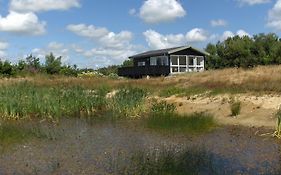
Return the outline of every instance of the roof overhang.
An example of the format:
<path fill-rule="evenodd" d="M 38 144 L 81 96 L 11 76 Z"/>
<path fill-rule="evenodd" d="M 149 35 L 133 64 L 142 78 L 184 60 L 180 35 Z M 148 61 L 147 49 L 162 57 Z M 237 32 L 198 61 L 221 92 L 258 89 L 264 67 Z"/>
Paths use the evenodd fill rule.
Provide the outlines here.
<path fill-rule="evenodd" d="M 172 54 L 186 49 L 191 49 L 205 55 L 210 56 L 210 54 L 209 53 L 196 48 L 190 46 L 187 46 L 179 48 L 169 51 L 168 54 Z"/>

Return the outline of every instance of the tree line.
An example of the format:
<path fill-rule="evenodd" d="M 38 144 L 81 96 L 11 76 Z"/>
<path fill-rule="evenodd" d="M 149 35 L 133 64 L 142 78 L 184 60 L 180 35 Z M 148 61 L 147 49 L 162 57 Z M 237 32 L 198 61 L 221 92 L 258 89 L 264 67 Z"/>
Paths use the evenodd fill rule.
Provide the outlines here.
<path fill-rule="evenodd" d="M 281 64 L 281 39 L 277 35 L 273 33 L 267 34 L 259 34 L 252 37 L 247 36 L 239 37 L 240 36 L 231 37 L 221 43 L 220 41 L 215 44 L 208 44 L 205 50 L 210 54 L 206 60 L 206 65 L 207 69 L 219 69 L 231 67 L 235 67 L 250 68 L 259 65 L 272 65 Z"/>
<path fill-rule="evenodd" d="M 13 64 L 7 60 L 5 61 L 1 61 L 0 59 L 0 76 L 21 76 L 37 74 L 39 73 L 44 74 L 48 74 L 52 75 L 57 74 L 69 76 L 77 76 L 79 72 L 79 71 L 76 65 L 71 66 L 69 65 L 63 65 L 61 59 L 62 59 L 61 55 L 60 57 L 56 57 L 51 53 L 45 56 L 45 63 L 41 64 L 40 59 L 32 55 L 28 56 L 24 59 L 17 62 L 19 63 Z"/>

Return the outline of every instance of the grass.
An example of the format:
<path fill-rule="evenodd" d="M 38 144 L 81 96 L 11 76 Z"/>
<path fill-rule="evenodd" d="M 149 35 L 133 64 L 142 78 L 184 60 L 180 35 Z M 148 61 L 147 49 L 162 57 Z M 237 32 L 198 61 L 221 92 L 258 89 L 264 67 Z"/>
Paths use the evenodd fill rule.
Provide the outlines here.
<path fill-rule="evenodd" d="M 194 95 L 201 94 L 208 91 L 208 89 L 201 87 L 190 87 L 182 88 L 173 86 L 171 87 L 165 88 L 160 91 L 159 96 L 162 97 L 169 97 L 174 95 L 182 97 L 183 96 L 189 96 Z"/>
<path fill-rule="evenodd" d="M 240 114 L 241 110 L 241 102 L 239 101 L 232 101 L 231 103 L 230 101 L 231 115 L 232 116 L 236 116 Z"/>
<path fill-rule="evenodd" d="M 155 151 L 141 152 L 137 153 L 132 157 L 130 165 L 132 167 L 127 169 L 128 170 L 121 173 L 123 174 L 130 174 L 132 173 L 138 175 L 156 175 L 160 174 L 165 175 L 190 175 L 199 174 L 203 172 L 208 172 L 208 174 L 217 174 L 217 173 L 212 162 L 212 155 L 201 148 L 190 148 L 180 152 L 172 149 L 162 149 L 159 151 Z"/>
<path fill-rule="evenodd" d="M 7 122 L 2 122 L 0 126 L 0 145 L 3 147 L 5 147 L 15 143 L 17 143 L 25 141 L 29 139 L 36 138 L 48 138 L 47 134 L 43 132 L 38 128 L 33 126 L 34 127 L 28 127 L 18 123 L 14 122 L 9 122 L 5 121 Z"/>
<path fill-rule="evenodd" d="M 88 116 L 92 115 L 98 110 L 103 108 L 106 103 L 105 96 L 107 92 L 106 88 L 102 87 L 92 90 L 85 89 L 79 86 L 67 87 L 60 86 L 54 87 L 44 87 L 36 85 L 32 83 L 24 82 L 16 83 L 12 85 L 0 87 L 0 113 L 3 118 L 15 119 L 34 118 L 45 118 L 55 120 L 59 119 L 60 117 L 81 116 L 87 115 Z"/>
<path fill-rule="evenodd" d="M 156 130 L 171 132 L 178 132 L 195 134 L 209 131 L 216 126 L 216 123 L 213 118 L 210 114 L 202 113 L 195 113 L 191 114 L 181 115 L 174 113 L 170 113 L 166 114 L 160 114 L 149 116 L 146 120 L 146 126 L 149 128 Z"/>
<path fill-rule="evenodd" d="M 145 98 L 148 94 L 147 91 L 141 88 L 132 87 L 128 86 L 118 90 L 116 94 L 110 99 L 108 101 L 109 106 L 109 110 L 112 110 L 113 114 L 114 115 L 118 118 L 135 117 L 141 115 L 145 110 L 144 101 L 145 103 Z"/>

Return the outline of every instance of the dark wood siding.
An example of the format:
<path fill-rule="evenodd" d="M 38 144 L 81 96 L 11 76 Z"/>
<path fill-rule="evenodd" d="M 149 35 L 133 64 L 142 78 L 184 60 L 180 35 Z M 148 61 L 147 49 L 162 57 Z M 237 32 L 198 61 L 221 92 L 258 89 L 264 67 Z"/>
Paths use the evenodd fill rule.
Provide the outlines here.
<path fill-rule="evenodd" d="M 188 49 L 186 49 L 172 54 L 170 55 L 192 55 L 201 56 L 205 56 L 205 55 L 201 53 L 194 50 Z"/>
<path fill-rule="evenodd" d="M 118 71 L 118 75 L 120 76 L 134 78 L 141 78 L 144 76 L 148 76 L 146 75 L 153 76 L 166 76 L 170 74 L 170 66 L 138 66 L 136 67 L 127 67 L 119 68 Z"/>

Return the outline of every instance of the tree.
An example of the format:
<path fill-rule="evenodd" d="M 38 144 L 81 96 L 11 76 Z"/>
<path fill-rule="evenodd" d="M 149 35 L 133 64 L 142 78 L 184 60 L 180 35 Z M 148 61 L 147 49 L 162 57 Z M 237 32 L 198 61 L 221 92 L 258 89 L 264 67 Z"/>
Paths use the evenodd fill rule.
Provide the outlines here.
<path fill-rule="evenodd" d="M 128 59 L 124 61 L 121 66 L 124 67 L 129 67 L 133 66 L 133 60 L 132 59 Z"/>
<path fill-rule="evenodd" d="M 27 64 L 26 68 L 28 72 L 35 73 L 39 72 L 41 69 L 40 59 L 35 57 L 31 54 L 30 55 L 26 57 L 26 64 Z"/>
<path fill-rule="evenodd" d="M 45 56 L 45 68 L 47 73 L 50 74 L 59 74 L 61 69 L 61 58 L 62 58 L 61 56 L 56 58 L 53 54 L 54 53 L 50 53 L 50 54 Z"/>

